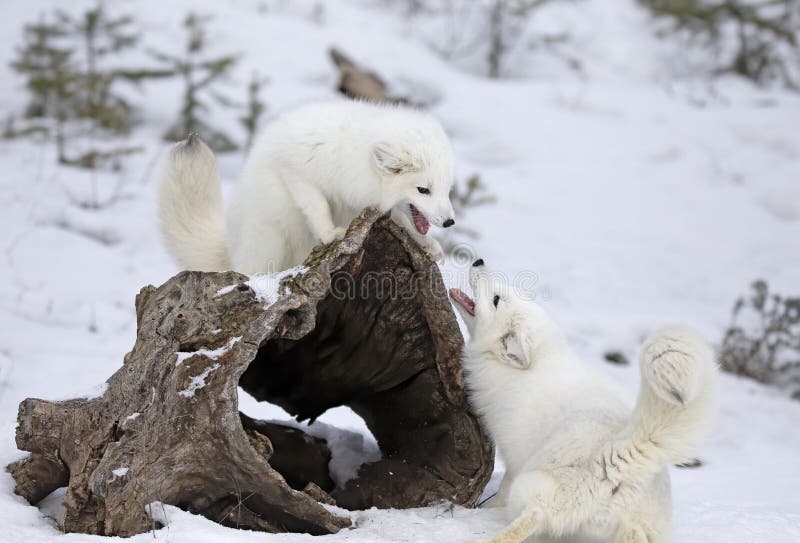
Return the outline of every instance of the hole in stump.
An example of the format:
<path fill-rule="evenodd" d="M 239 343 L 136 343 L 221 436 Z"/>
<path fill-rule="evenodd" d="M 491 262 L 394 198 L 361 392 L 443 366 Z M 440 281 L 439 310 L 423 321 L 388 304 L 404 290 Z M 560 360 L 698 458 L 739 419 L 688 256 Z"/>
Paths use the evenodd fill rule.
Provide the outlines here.
<path fill-rule="evenodd" d="M 253 430 L 269 438 L 273 449 L 269 462 L 272 468 L 279 472 L 294 490 L 303 490 L 310 481 L 329 493 L 338 488 L 343 488 L 347 481 L 355 477 L 359 467 L 363 464 L 380 460 L 381 456 L 377 443 L 361 417 L 345 406 L 331 409 L 311 424 L 297 422 L 282 408 L 266 402 L 259 402 L 240 388 L 239 393 L 239 405 L 243 426 L 248 430 Z"/>

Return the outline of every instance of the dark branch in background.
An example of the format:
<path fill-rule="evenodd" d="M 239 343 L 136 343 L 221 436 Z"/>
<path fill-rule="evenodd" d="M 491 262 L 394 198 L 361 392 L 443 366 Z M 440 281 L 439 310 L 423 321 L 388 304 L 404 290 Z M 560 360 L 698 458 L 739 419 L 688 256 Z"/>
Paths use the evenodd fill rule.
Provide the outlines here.
<path fill-rule="evenodd" d="M 800 3 L 795 0 L 768 0 L 756 1 L 734 0 L 638 0 L 658 18 L 670 22 L 665 33 L 679 33 L 684 35 L 692 45 L 699 49 L 713 51 L 713 65 L 710 71 L 711 75 L 736 74 L 760 84 L 778 82 L 794 90 L 800 89 Z"/>
<path fill-rule="evenodd" d="M 247 93 L 247 100 L 244 106 L 245 114 L 240 117 L 239 120 L 245 130 L 246 136 L 244 150 L 249 150 L 252 146 L 254 140 L 260 126 L 260 122 L 263 116 L 266 112 L 266 105 L 261 96 L 262 87 L 268 82 L 268 79 L 260 76 L 258 72 L 254 72 L 249 83 Z"/>
<path fill-rule="evenodd" d="M 522 37 L 525 26 L 530 15 L 537 9 L 558 0 L 494 0 L 488 8 L 488 50 L 486 55 L 488 76 L 492 78 L 498 78 L 505 74 L 504 61 L 508 51 L 516 45 Z"/>
<path fill-rule="evenodd" d="M 499 78 L 507 76 L 509 72 L 507 64 L 509 53 L 520 46 L 530 49 L 545 49 L 564 60 L 571 69 L 580 70 L 582 66 L 578 60 L 560 50 L 559 46 L 569 41 L 569 35 L 564 33 L 550 34 L 535 31 L 531 22 L 537 10 L 551 4 L 562 2 L 573 2 L 579 0 L 491 0 L 487 2 L 426 0 L 407 0 L 406 13 L 413 17 L 429 17 L 435 14 L 449 20 L 446 27 L 454 29 L 449 35 L 435 38 L 438 43 L 430 43 L 431 47 L 446 59 L 452 61 L 479 54 L 485 64 L 485 74 L 491 78 Z"/>
<path fill-rule="evenodd" d="M 442 235 L 441 243 L 446 253 L 453 255 L 455 252 L 463 250 L 470 242 L 478 240 L 480 236 L 478 230 L 464 226 L 470 220 L 465 220 L 465 216 L 473 209 L 477 207 L 494 204 L 497 198 L 490 193 L 478 174 L 473 174 L 468 178 L 463 186 L 459 183 L 455 183 L 449 196 L 458 219 L 456 225 L 445 231 Z"/>
<path fill-rule="evenodd" d="M 764 383 L 777 385 L 790 390 L 796 399 L 800 399 L 800 297 L 785 297 L 770 292 L 766 281 L 758 280 L 751 285 L 751 295 L 737 299 L 732 312 L 732 322 L 725 335 L 720 351 L 720 362 L 723 369 L 732 373 L 749 377 Z"/>
<path fill-rule="evenodd" d="M 567 2 L 579 0 L 495 0 L 491 9 L 490 22 L 490 46 L 487 55 L 487 60 L 490 77 L 497 78 L 502 77 L 506 72 L 504 64 L 508 51 L 517 46 L 525 35 L 525 27 L 530 24 L 530 19 L 535 11 L 545 6 L 559 2 Z M 558 50 L 557 46 L 570 41 L 570 36 L 565 33 L 550 34 L 537 32 L 529 36 L 526 44 L 529 49 L 545 49 L 559 57 L 573 70 L 581 70 L 581 64 L 579 60 Z"/>

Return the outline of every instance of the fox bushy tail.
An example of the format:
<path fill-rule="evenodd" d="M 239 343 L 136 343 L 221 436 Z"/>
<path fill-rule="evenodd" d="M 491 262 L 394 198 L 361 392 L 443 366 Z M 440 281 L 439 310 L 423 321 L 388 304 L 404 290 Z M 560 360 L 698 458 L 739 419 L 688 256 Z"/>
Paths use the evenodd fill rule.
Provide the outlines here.
<path fill-rule="evenodd" d="M 708 431 L 713 413 L 713 399 L 717 368 L 713 351 L 701 336 L 692 330 L 681 327 L 668 327 L 655 332 L 644 342 L 640 356 L 641 387 L 637 403 L 627 427 L 604 448 L 601 463 L 608 477 L 613 480 L 634 482 L 643 481 L 662 470 L 666 465 L 683 463 L 694 459 Z"/>
<path fill-rule="evenodd" d="M 231 268 L 226 242 L 225 222 L 219 177 L 213 152 L 194 134 L 187 139 L 174 145 L 164 164 L 159 186 L 159 215 L 161 230 L 169 252 L 184 269 L 203 271 L 223 271 Z"/>

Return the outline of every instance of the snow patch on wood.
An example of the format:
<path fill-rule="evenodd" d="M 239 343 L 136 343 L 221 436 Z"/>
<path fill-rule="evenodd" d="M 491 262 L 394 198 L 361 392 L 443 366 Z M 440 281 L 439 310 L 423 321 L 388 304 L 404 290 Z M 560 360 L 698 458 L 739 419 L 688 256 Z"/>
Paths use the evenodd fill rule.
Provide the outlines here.
<path fill-rule="evenodd" d="M 204 372 L 197 376 L 192 377 L 188 387 L 179 393 L 182 396 L 187 397 L 193 397 L 196 391 L 205 387 L 206 383 L 205 380 L 211 373 L 220 367 L 220 363 L 216 363 L 206 368 Z"/>
<path fill-rule="evenodd" d="M 242 335 L 231 339 L 224 345 L 216 349 L 211 350 L 207 349 L 200 349 L 196 351 L 186 352 L 177 352 L 177 358 L 175 365 L 177 366 L 186 360 L 194 356 L 203 356 L 212 360 L 217 360 L 229 351 L 236 343 L 242 339 Z"/>
<path fill-rule="evenodd" d="M 248 281 L 241 283 L 251 288 L 258 300 L 263 302 L 266 308 L 273 304 L 281 294 L 285 293 L 287 289 L 281 289 L 281 283 L 285 278 L 305 274 L 309 269 L 307 266 L 299 265 L 280 272 L 259 274 L 251 276 Z M 241 284 L 233 284 L 224 287 L 218 290 L 213 297 L 216 298 L 226 295 L 234 291 Z"/>
<path fill-rule="evenodd" d="M 214 298 L 220 297 L 233 291 L 238 285 L 234 284 L 235 285 L 229 285 L 220 289 L 215 293 Z"/>
<path fill-rule="evenodd" d="M 252 276 L 245 284 L 249 286 L 254 292 L 255 296 L 268 307 L 273 304 L 286 289 L 281 287 L 281 283 L 285 278 L 305 274 L 310 268 L 300 265 L 277 273 L 261 274 Z"/>
<path fill-rule="evenodd" d="M 108 388 L 108 382 L 104 382 L 90 388 L 90 389 L 78 394 L 70 394 L 56 398 L 52 401 L 63 401 L 73 399 L 78 399 L 93 400 L 102 397 L 106 392 Z"/>

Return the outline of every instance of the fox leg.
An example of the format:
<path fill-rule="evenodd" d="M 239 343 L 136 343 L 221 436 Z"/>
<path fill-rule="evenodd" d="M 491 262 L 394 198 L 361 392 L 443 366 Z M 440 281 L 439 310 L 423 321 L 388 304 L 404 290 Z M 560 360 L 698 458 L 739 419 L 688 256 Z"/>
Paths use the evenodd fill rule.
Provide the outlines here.
<path fill-rule="evenodd" d="M 316 239 L 326 244 L 343 237 L 345 233 L 345 228 L 336 227 L 333 221 L 330 205 L 326 197 L 318 187 L 311 183 L 294 177 L 288 182 L 284 183 L 295 204 L 301 211 L 307 222 L 309 228 Z M 281 179 L 287 179 L 283 175 Z"/>
<path fill-rule="evenodd" d="M 549 504 L 553 503 L 553 499 L 558 483 L 547 473 L 537 470 L 519 472 L 514 478 L 509 480 L 507 493 L 508 509 L 515 517 L 503 531 L 491 539 L 491 543 L 520 543 L 529 537 L 545 529 L 548 520 L 553 520 Z"/>
<path fill-rule="evenodd" d="M 639 497 L 637 505 L 629 508 L 622 514 L 612 539 L 612 543 L 665 543 L 673 541 L 671 521 L 671 511 L 668 475 L 664 472 L 656 477 L 647 491 Z"/>
<path fill-rule="evenodd" d="M 537 506 L 532 506 L 522 511 L 505 529 L 491 539 L 488 543 L 521 543 L 536 532 L 537 527 L 541 521 L 541 511 Z"/>
<path fill-rule="evenodd" d="M 621 524 L 615 533 L 613 539 L 613 543 L 654 543 L 654 541 L 649 538 L 644 530 L 641 526 L 635 525 Z"/>
<path fill-rule="evenodd" d="M 416 229 L 407 215 L 401 211 L 392 208 L 391 217 L 393 221 L 405 229 L 414 240 L 435 260 L 439 262 L 444 262 L 445 258 L 444 251 L 438 241 L 431 237 L 421 235 Z"/>

